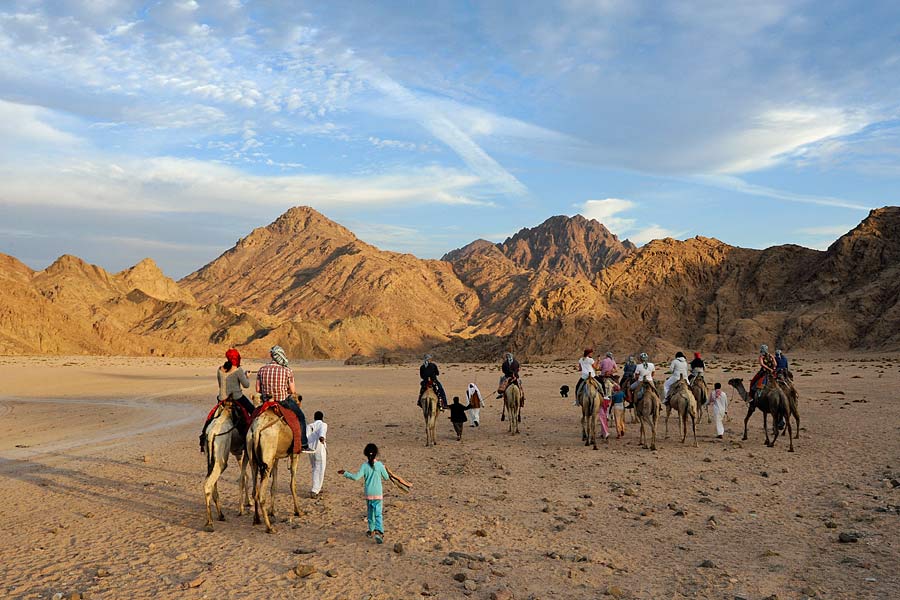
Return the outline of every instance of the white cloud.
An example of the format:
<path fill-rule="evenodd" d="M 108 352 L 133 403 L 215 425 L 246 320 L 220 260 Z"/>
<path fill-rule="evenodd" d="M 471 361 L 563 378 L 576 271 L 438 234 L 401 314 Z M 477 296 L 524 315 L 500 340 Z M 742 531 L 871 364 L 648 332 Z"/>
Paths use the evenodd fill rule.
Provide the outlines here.
<path fill-rule="evenodd" d="M 3 141 L 1 147 L 10 147 L 14 144 L 64 145 L 69 146 L 80 142 L 78 137 L 54 127 L 48 123 L 52 115 L 50 111 L 37 106 L 27 105 L 10 102 L 0 99 L 0 137 Z"/>
<path fill-rule="evenodd" d="M 677 232 L 655 224 L 643 225 L 639 226 L 636 218 L 620 216 L 620 213 L 626 213 L 639 207 L 636 202 L 612 197 L 600 200 L 589 200 L 582 204 L 579 211 L 585 218 L 597 220 L 621 238 L 627 238 L 636 245 L 642 245 L 654 239 L 680 236 L 684 232 Z"/>
<path fill-rule="evenodd" d="M 750 183 L 738 177 L 729 175 L 700 175 L 690 178 L 690 181 L 739 193 L 793 202 L 865 211 L 871 210 L 871 207 L 837 198 L 799 194 Z"/>
<path fill-rule="evenodd" d="M 452 169 L 432 167 L 368 176 L 300 175 L 263 176 L 247 174 L 231 166 L 181 158 L 161 157 L 146 160 L 130 159 L 113 162 L 107 158 L 97 157 L 44 166 L 0 165 L 0 202 L 23 206 L 62 206 L 101 210 L 137 212 L 194 212 L 230 210 L 242 214 L 250 214 L 259 206 L 287 207 L 306 203 L 315 207 L 358 206 L 368 207 L 411 204 L 491 205 L 477 196 L 483 183 L 478 177 Z"/>

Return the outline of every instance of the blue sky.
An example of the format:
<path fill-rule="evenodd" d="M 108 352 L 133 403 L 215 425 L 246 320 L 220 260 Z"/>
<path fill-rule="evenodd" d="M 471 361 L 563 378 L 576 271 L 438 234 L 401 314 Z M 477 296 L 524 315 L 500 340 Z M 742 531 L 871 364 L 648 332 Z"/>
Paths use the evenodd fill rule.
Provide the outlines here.
<path fill-rule="evenodd" d="M 582 213 L 640 244 L 656 237 L 704 235 L 751 248 L 791 242 L 822 249 L 865 217 L 869 208 L 900 203 L 900 8 L 893 0 L 865 2 L 781 0 L 675 2 L 624 0 L 541 2 L 298 2 L 98 0 L 94 2 L 13 0 L 0 7 L 0 249 L 39 269 L 66 251 L 116 271 L 150 255 L 172 276 L 181 277 L 212 259 L 255 227 L 265 225 L 290 206 L 308 203 L 379 247 L 434 257 L 479 237 L 496 241 L 554 215 Z"/>

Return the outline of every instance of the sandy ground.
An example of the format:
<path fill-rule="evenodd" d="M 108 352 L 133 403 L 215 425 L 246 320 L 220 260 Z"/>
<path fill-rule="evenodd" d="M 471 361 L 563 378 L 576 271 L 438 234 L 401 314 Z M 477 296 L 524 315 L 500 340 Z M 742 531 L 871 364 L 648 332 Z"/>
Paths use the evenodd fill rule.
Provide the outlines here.
<path fill-rule="evenodd" d="M 214 397 L 216 360 L 93 358 L 0 358 L 6 382 L 0 401 L 0 598 L 42 598 L 79 593 L 94 598 L 486 598 L 503 589 L 513 598 L 769 598 L 900 598 L 900 492 L 889 480 L 900 478 L 900 360 L 868 356 L 839 368 L 832 357 L 796 356 L 794 362 L 801 398 L 802 430 L 793 455 L 782 437 L 775 448 L 765 448 L 759 412 L 751 420 L 749 441 L 739 442 L 746 405 L 734 397 L 725 441 L 717 440 L 705 416 L 698 424 L 699 448 L 682 445 L 674 433 L 654 453 L 637 447 L 637 426 L 629 424 L 626 437 L 592 450 L 580 445 L 580 411 L 558 395 L 560 384 L 574 384 L 573 372 L 561 363 L 524 366 L 528 396 L 522 435 L 512 438 L 499 420 L 500 402 L 489 400 L 480 428 L 467 427 L 459 444 L 446 417 L 439 420 L 439 446 L 425 450 L 420 411 L 415 407 L 416 366 L 348 367 L 335 363 L 306 363 L 295 366 L 306 412 L 323 409 L 330 427 L 328 471 L 321 499 L 301 498 L 301 516 L 290 516 L 285 468 L 278 482 L 278 531 L 270 536 L 248 516 L 237 517 L 237 470 L 233 461 L 220 484 L 228 520 L 207 533 L 201 490 L 206 461 L 197 449 L 197 433 Z M 415 484 L 411 495 L 388 490 L 385 505 L 386 544 L 378 546 L 367 538 L 361 485 L 336 476 L 339 468 L 358 469 L 365 442 L 379 443 L 386 463 Z M 463 395 L 467 381 L 476 380 L 486 392 L 496 383 L 496 366 L 441 364 L 449 395 Z M 709 371 L 712 382 L 750 373 L 747 367 L 726 373 L 731 361 L 722 359 Z M 302 456 L 299 490 L 309 490 L 309 464 Z M 293 570 L 298 564 L 315 567 L 316 573 L 300 579 Z M 858 534 L 856 543 L 839 543 L 841 532 Z M 450 552 L 471 553 L 471 558 L 452 559 Z"/>

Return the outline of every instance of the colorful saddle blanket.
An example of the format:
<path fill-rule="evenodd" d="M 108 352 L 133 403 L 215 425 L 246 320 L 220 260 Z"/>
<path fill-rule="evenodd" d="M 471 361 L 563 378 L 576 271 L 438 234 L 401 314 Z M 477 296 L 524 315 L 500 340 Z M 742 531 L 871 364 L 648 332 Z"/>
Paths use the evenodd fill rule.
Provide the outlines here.
<path fill-rule="evenodd" d="M 256 409 L 251 417 L 251 421 L 256 419 L 260 415 L 267 411 L 272 410 L 279 416 L 284 419 L 291 429 L 293 436 L 293 446 L 292 453 L 299 454 L 302 449 L 302 438 L 299 419 L 295 412 L 288 408 L 283 407 L 278 401 L 270 400 L 265 402 Z"/>
<path fill-rule="evenodd" d="M 242 405 L 229 399 L 221 400 L 212 408 L 207 417 L 207 422 L 211 420 L 216 412 L 220 407 L 224 407 L 226 403 L 231 403 L 232 412 L 232 416 L 237 418 L 235 424 L 240 430 L 245 432 L 248 428 L 251 421 L 251 417 Z"/>

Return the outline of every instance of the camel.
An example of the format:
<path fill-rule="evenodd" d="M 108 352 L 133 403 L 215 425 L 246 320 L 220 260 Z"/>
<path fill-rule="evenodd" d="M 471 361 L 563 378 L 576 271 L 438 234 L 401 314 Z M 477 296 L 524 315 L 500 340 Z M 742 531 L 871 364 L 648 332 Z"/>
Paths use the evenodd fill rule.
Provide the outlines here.
<path fill-rule="evenodd" d="M 426 446 L 427 447 L 437 444 L 435 430 L 438 411 L 438 398 L 431 386 L 429 381 L 420 399 L 425 424 Z"/>
<path fill-rule="evenodd" d="M 791 414 L 794 418 L 796 423 L 796 430 L 794 435 L 794 439 L 799 439 L 800 427 L 799 409 L 798 407 L 799 401 L 797 391 L 793 384 L 793 380 L 792 376 L 786 375 L 779 373 L 776 377 L 776 382 L 780 384 L 788 400 L 789 409 Z"/>
<path fill-rule="evenodd" d="M 683 432 L 682 443 L 684 443 L 686 438 L 688 416 L 690 416 L 693 434 L 693 447 L 698 447 L 696 439 L 696 430 L 697 404 L 693 394 L 685 379 L 681 376 L 679 380 L 672 385 L 669 396 L 669 401 L 666 407 L 665 434 L 665 438 L 668 439 L 668 422 L 670 414 L 674 409 L 680 417 Z"/>
<path fill-rule="evenodd" d="M 240 503 L 239 515 L 243 515 L 245 506 L 250 502 L 246 477 L 248 460 L 245 450 L 245 438 L 238 430 L 234 420 L 234 413 L 236 409 L 231 400 L 221 403 L 207 429 L 206 447 L 207 467 L 207 476 L 204 483 L 204 492 L 207 516 L 206 531 L 214 531 L 211 510 L 211 500 L 215 505 L 219 521 L 226 521 L 220 505 L 217 483 L 223 471 L 227 468 L 229 455 L 234 455 L 239 462 L 240 468 L 240 481 L 239 485 Z"/>
<path fill-rule="evenodd" d="M 690 389 L 694 396 L 698 409 L 698 416 L 702 416 L 703 409 L 706 408 L 708 423 L 712 422 L 709 405 L 709 400 L 710 396 L 708 386 L 705 381 L 704 377 L 702 373 L 698 373 L 691 382 Z"/>
<path fill-rule="evenodd" d="M 754 410 L 759 409 L 763 414 L 763 422 L 766 439 L 765 444 L 769 447 L 773 447 L 779 435 L 778 424 L 779 419 L 784 419 L 787 426 L 789 442 L 789 452 L 794 452 L 792 431 L 790 420 L 791 411 L 789 397 L 778 384 L 773 382 L 768 383 L 755 398 L 748 398 L 748 394 L 744 387 L 742 379 L 734 378 L 728 382 L 736 391 L 744 401 L 748 402 L 748 411 L 744 421 L 744 433 L 743 440 L 747 440 L 747 423 Z M 773 427 L 774 437 L 770 443 L 767 418 L 770 413 L 773 417 Z"/>
<path fill-rule="evenodd" d="M 504 408 L 509 420 L 509 432 L 512 434 L 519 434 L 521 391 L 517 383 L 510 383 L 507 387 L 504 393 Z"/>
<path fill-rule="evenodd" d="M 595 379 L 589 377 L 578 390 L 578 396 L 582 411 L 582 440 L 586 446 L 593 445 L 593 449 L 597 450 L 596 436 L 597 414 L 601 399 L 598 384 Z"/>
<path fill-rule="evenodd" d="M 265 521 L 267 533 L 276 532 L 270 521 L 270 514 L 274 519 L 274 483 L 278 460 L 290 457 L 290 469 L 291 473 L 290 486 L 295 516 L 299 516 L 299 509 L 296 491 L 296 474 L 300 455 L 292 453 L 293 445 L 293 432 L 285 420 L 271 409 L 257 416 L 248 431 L 246 444 L 252 471 L 254 486 L 253 494 L 255 507 L 254 525 L 260 523 L 260 507 Z"/>
<path fill-rule="evenodd" d="M 640 400 L 634 399 L 635 412 L 639 419 L 640 423 L 640 438 L 639 442 L 644 448 L 648 448 L 647 439 L 650 439 L 649 449 L 656 451 L 656 429 L 661 406 L 659 391 L 654 386 L 651 382 L 645 379 L 635 391 L 635 398 L 637 397 L 637 392 L 642 391 L 642 396 Z M 649 432 L 645 431 L 649 428 Z"/>

